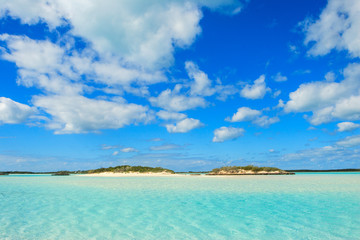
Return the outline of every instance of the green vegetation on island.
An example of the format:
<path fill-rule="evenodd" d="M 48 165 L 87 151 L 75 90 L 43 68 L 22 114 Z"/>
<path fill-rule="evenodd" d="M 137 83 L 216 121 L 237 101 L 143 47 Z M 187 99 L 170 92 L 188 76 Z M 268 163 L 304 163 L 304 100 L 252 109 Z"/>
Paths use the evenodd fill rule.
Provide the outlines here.
<path fill-rule="evenodd" d="M 110 172 L 117 173 L 162 173 L 164 172 L 174 174 L 174 171 L 167 169 L 159 167 L 154 167 L 156 168 L 151 167 L 137 166 L 122 165 L 122 166 L 111 167 L 105 168 L 101 168 L 92 170 L 82 171 L 79 173 L 89 173 L 87 174 L 96 173 Z"/>
<path fill-rule="evenodd" d="M 69 171 L 60 171 L 52 173 L 53 176 L 68 176 L 72 173 Z"/>
<path fill-rule="evenodd" d="M 283 175 L 294 174 L 274 167 L 259 167 L 251 165 L 247 165 L 249 166 L 227 166 L 213 169 L 209 174 L 210 175 Z"/>

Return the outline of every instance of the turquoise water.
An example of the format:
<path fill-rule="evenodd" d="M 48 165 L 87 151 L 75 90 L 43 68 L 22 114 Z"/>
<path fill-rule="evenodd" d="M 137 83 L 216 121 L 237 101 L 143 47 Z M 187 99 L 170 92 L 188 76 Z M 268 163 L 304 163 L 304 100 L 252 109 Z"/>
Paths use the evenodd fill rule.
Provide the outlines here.
<path fill-rule="evenodd" d="M 0 240 L 82 239 L 217 239 L 360 239 L 360 174 L 298 174 L 294 176 L 258 176 L 212 177 L 187 176 L 181 177 L 120 177 L 116 178 L 71 176 L 65 177 L 43 176 L 0 176 Z"/>

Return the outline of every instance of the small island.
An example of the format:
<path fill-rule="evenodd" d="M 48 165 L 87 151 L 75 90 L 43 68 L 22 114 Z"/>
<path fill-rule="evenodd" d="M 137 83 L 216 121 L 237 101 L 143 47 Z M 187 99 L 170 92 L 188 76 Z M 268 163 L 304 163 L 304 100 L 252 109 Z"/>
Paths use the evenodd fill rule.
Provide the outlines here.
<path fill-rule="evenodd" d="M 175 174 L 175 172 L 169 169 L 167 169 L 159 167 L 133 166 L 127 165 L 122 165 L 120 166 L 112 167 L 95 169 L 91 170 L 81 171 L 75 172 L 84 176 L 141 176 L 146 175 L 146 176 L 150 175 L 154 176 L 169 175 Z"/>
<path fill-rule="evenodd" d="M 228 166 L 214 169 L 206 175 L 294 175 L 295 173 L 285 171 L 278 168 L 272 167 L 259 167 L 251 165 L 247 165 L 249 166 Z"/>
<path fill-rule="evenodd" d="M 52 176 L 69 176 L 71 172 L 67 171 L 60 171 L 52 173 Z"/>

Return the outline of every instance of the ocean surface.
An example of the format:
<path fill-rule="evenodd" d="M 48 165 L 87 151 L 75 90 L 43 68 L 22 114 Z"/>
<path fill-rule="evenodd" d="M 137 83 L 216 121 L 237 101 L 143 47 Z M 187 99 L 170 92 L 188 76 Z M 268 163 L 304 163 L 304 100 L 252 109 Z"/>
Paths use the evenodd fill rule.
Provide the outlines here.
<path fill-rule="evenodd" d="M 360 239 L 360 174 L 297 174 L 293 176 L 256 176 L 210 177 L 191 176 L 177 177 L 100 177 L 21 175 L 0 176 L 0 240 L 8 240 L 97 239 L 101 240 L 114 239 L 213 239 L 217 240 L 228 239 L 344 239 L 352 240 Z"/>

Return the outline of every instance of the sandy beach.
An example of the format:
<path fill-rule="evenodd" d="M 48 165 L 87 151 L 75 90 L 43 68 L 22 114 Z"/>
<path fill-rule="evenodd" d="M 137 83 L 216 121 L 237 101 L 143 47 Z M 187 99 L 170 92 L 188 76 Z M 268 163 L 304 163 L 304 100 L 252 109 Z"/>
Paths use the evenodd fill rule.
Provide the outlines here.
<path fill-rule="evenodd" d="M 100 173 L 82 174 L 77 174 L 74 176 L 89 177 L 195 177 L 193 176 L 200 177 L 212 177 L 210 178 L 219 177 L 234 177 L 243 176 L 241 177 L 250 176 L 257 176 L 264 175 L 262 176 L 277 175 L 283 175 L 282 173 L 276 172 L 269 173 L 267 172 L 261 172 L 255 173 L 251 171 L 245 171 L 241 174 L 178 174 L 174 174 L 166 172 L 154 173 L 150 172 L 146 173 L 131 172 L 125 173 L 104 172 Z"/>
<path fill-rule="evenodd" d="M 148 173 L 142 173 L 134 172 L 122 173 L 104 172 L 100 173 L 84 174 L 79 174 L 75 176 L 90 177 L 132 177 L 151 176 L 157 177 L 162 176 L 176 176 L 174 177 L 181 176 L 186 176 L 182 174 L 174 174 L 165 172 L 155 173 L 150 172 Z"/>

